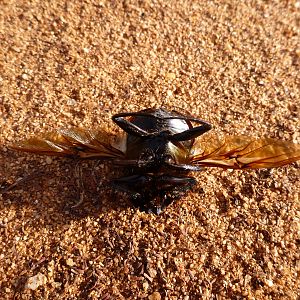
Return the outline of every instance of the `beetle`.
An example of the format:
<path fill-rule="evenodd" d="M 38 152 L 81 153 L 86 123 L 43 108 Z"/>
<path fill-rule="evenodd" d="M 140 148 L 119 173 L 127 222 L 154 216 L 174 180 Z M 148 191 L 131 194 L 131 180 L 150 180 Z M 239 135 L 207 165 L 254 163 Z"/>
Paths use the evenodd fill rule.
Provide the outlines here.
<path fill-rule="evenodd" d="M 122 137 L 117 137 L 103 131 L 91 130 L 86 130 L 79 128 L 63 129 L 37 137 L 33 137 L 10 146 L 12 149 L 39 154 L 61 156 L 76 158 L 90 158 L 102 160 L 111 160 L 113 164 L 124 168 L 127 174 L 120 178 L 112 179 L 112 185 L 116 188 L 130 194 L 132 203 L 144 211 L 158 214 L 175 199 L 179 198 L 196 184 L 196 178 L 187 175 L 192 171 L 198 171 L 205 167 L 220 167 L 224 169 L 251 169 L 279 167 L 300 160 L 300 145 L 289 142 L 267 138 L 256 139 L 251 137 L 242 135 L 221 137 L 207 132 L 213 128 L 210 124 L 200 119 L 174 111 L 169 111 L 163 108 L 150 108 L 140 111 L 115 114 L 112 119 L 126 134 Z"/>

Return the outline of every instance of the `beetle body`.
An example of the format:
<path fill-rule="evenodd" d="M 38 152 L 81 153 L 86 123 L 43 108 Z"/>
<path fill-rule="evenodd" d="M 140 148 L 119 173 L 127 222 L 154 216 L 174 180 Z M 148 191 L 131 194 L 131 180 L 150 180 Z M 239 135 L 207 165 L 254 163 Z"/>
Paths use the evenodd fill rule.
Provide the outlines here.
<path fill-rule="evenodd" d="M 133 203 L 142 210 L 158 214 L 175 199 L 181 196 L 197 182 L 194 178 L 187 176 L 189 171 L 198 171 L 204 167 L 219 167 L 225 169 L 251 169 L 279 167 L 300 160 L 300 145 L 289 142 L 267 138 L 255 138 L 241 135 L 220 137 L 206 132 L 211 129 L 211 125 L 200 119 L 196 118 L 173 111 L 168 111 L 162 108 L 149 108 L 142 111 L 116 114 L 112 118 L 115 123 L 126 132 L 125 140 L 116 146 L 107 132 L 92 130 L 84 130 L 79 128 L 65 129 L 45 134 L 40 137 L 34 137 L 11 146 L 12 149 L 39 154 L 62 156 L 77 158 L 91 158 L 103 160 L 110 160 L 114 165 L 124 167 L 125 176 L 112 180 L 113 186 L 130 194 Z"/>
<path fill-rule="evenodd" d="M 199 170 L 198 167 L 188 165 L 188 161 L 195 137 L 209 130 L 212 127 L 207 123 L 198 119 L 185 117 L 174 112 L 170 112 L 160 108 L 161 109 L 147 109 L 138 113 L 130 114 L 119 114 L 114 116 L 113 119 L 119 126 L 127 132 L 126 143 L 125 159 L 119 163 L 123 165 L 131 166 L 133 175 L 114 180 L 115 186 L 125 191 L 131 192 L 134 204 L 149 212 L 160 213 L 162 209 L 176 198 L 180 197 L 183 192 L 192 187 L 195 183 L 195 179 L 185 175 L 191 170 Z M 191 137 L 190 132 L 193 127 L 191 122 L 193 121 L 201 124 Z M 129 120 L 124 119 L 129 116 Z"/>

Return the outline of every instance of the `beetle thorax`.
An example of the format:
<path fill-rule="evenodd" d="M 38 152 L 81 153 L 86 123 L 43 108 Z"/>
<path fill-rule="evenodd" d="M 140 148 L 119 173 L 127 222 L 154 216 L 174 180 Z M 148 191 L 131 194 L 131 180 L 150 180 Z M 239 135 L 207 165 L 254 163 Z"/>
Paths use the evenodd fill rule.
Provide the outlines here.
<path fill-rule="evenodd" d="M 178 119 L 168 119 L 169 113 L 158 110 L 155 112 L 161 114 L 166 114 L 166 118 L 156 118 L 145 116 L 134 117 L 131 122 L 143 130 L 149 133 L 149 136 L 140 137 L 142 136 L 127 134 L 126 153 L 126 158 L 130 160 L 136 160 L 138 168 L 142 168 L 146 170 L 150 169 L 154 171 L 159 171 L 161 167 L 170 164 L 180 163 L 187 152 L 189 152 L 189 148 L 192 143 L 191 141 L 179 142 L 182 146 L 180 150 L 174 143 L 169 140 L 169 135 L 179 133 L 189 129 L 189 126 L 186 120 Z M 184 149 L 184 154 L 182 154 L 182 149 Z"/>
<path fill-rule="evenodd" d="M 158 134 L 150 137 L 144 138 L 132 136 L 129 135 L 127 139 L 127 159 L 137 159 L 137 166 L 141 168 L 149 169 L 156 168 L 160 168 L 171 155 L 170 151 L 169 142 L 166 138 L 165 132 L 161 132 Z"/>

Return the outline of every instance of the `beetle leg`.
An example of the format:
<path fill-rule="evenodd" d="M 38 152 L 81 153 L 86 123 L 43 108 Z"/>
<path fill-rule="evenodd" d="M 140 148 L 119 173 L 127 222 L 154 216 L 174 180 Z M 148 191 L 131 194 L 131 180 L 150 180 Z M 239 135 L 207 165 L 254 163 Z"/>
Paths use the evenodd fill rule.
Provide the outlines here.
<path fill-rule="evenodd" d="M 151 176 L 147 175 L 131 175 L 133 176 L 128 176 L 115 179 L 112 182 L 115 187 L 120 188 L 125 191 L 130 191 L 130 192 L 134 191 L 139 190 L 147 184 L 152 180 Z"/>
<path fill-rule="evenodd" d="M 194 127 L 190 129 L 170 136 L 169 139 L 171 141 L 183 141 L 190 140 L 194 139 L 208 131 L 212 129 L 212 125 L 206 122 L 201 120 L 197 121 L 203 125 L 195 127 Z"/>
<path fill-rule="evenodd" d="M 136 136 L 143 137 L 145 137 L 149 135 L 149 133 L 148 133 L 142 129 L 130 122 L 125 119 L 120 114 L 112 116 L 112 119 L 116 124 L 126 132 L 129 134 Z"/>
<path fill-rule="evenodd" d="M 156 184 L 159 190 L 165 191 L 176 187 L 187 187 L 195 184 L 196 182 L 196 180 L 192 177 L 178 177 L 167 175 L 163 175 L 155 178 Z"/>
<path fill-rule="evenodd" d="M 201 167 L 196 166 L 187 164 L 178 164 L 166 163 L 167 166 L 171 168 L 176 170 L 189 171 L 200 171 L 204 169 Z"/>
<path fill-rule="evenodd" d="M 193 177 L 177 177 L 166 175 L 157 176 L 147 175 L 133 175 L 119 178 L 112 181 L 112 183 L 115 187 L 120 189 L 124 191 L 132 192 L 136 192 L 142 189 L 148 190 L 151 192 L 154 187 L 159 191 L 165 191 L 171 189 L 175 187 L 181 187 L 193 185 L 197 182 Z"/>
<path fill-rule="evenodd" d="M 133 176 L 128 176 L 119 178 L 112 180 L 112 184 L 115 189 L 125 192 L 130 193 L 132 198 L 137 198 L 141 197 L 141 194 L 137 191 L 142 189 L 147 183 L 147 176 L 141 175 L 131 175 Z"/>

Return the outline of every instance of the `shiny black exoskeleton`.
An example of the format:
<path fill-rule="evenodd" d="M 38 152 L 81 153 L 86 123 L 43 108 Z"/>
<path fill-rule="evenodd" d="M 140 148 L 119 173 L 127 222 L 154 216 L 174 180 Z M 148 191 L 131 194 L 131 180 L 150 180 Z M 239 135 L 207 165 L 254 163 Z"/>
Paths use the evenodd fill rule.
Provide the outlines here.
<path fill-rule="evenodd" d="M 199 171 L 199 167 L 191 165 L 189 161 L 190 154 L 195 138 L 201 135 L 211 129 L 211 125 L 199 119 L 183 115 L 174 111 L 170 112 L 161 108 L 159 109 L 147 109 L 139 112 L 131 113 L 122 113 L 114 115 L 112 119 L 119 126 L 127 133 L 125 155 L 125 159 L 113 162 L 130 168 L 131 175 L 113 180 L 113 183 L 116 187 L 131 194 L 132 202 L 141 209 L 150 212 L 158 214 L 169 204 L 175 199 L 180 197 L 184 192 L 192 187 L 196 182 L 194 178 L 186 176 L 189 171 Z M 193 127 L 192 123 L 200 124 L 200 126 Z"/>

